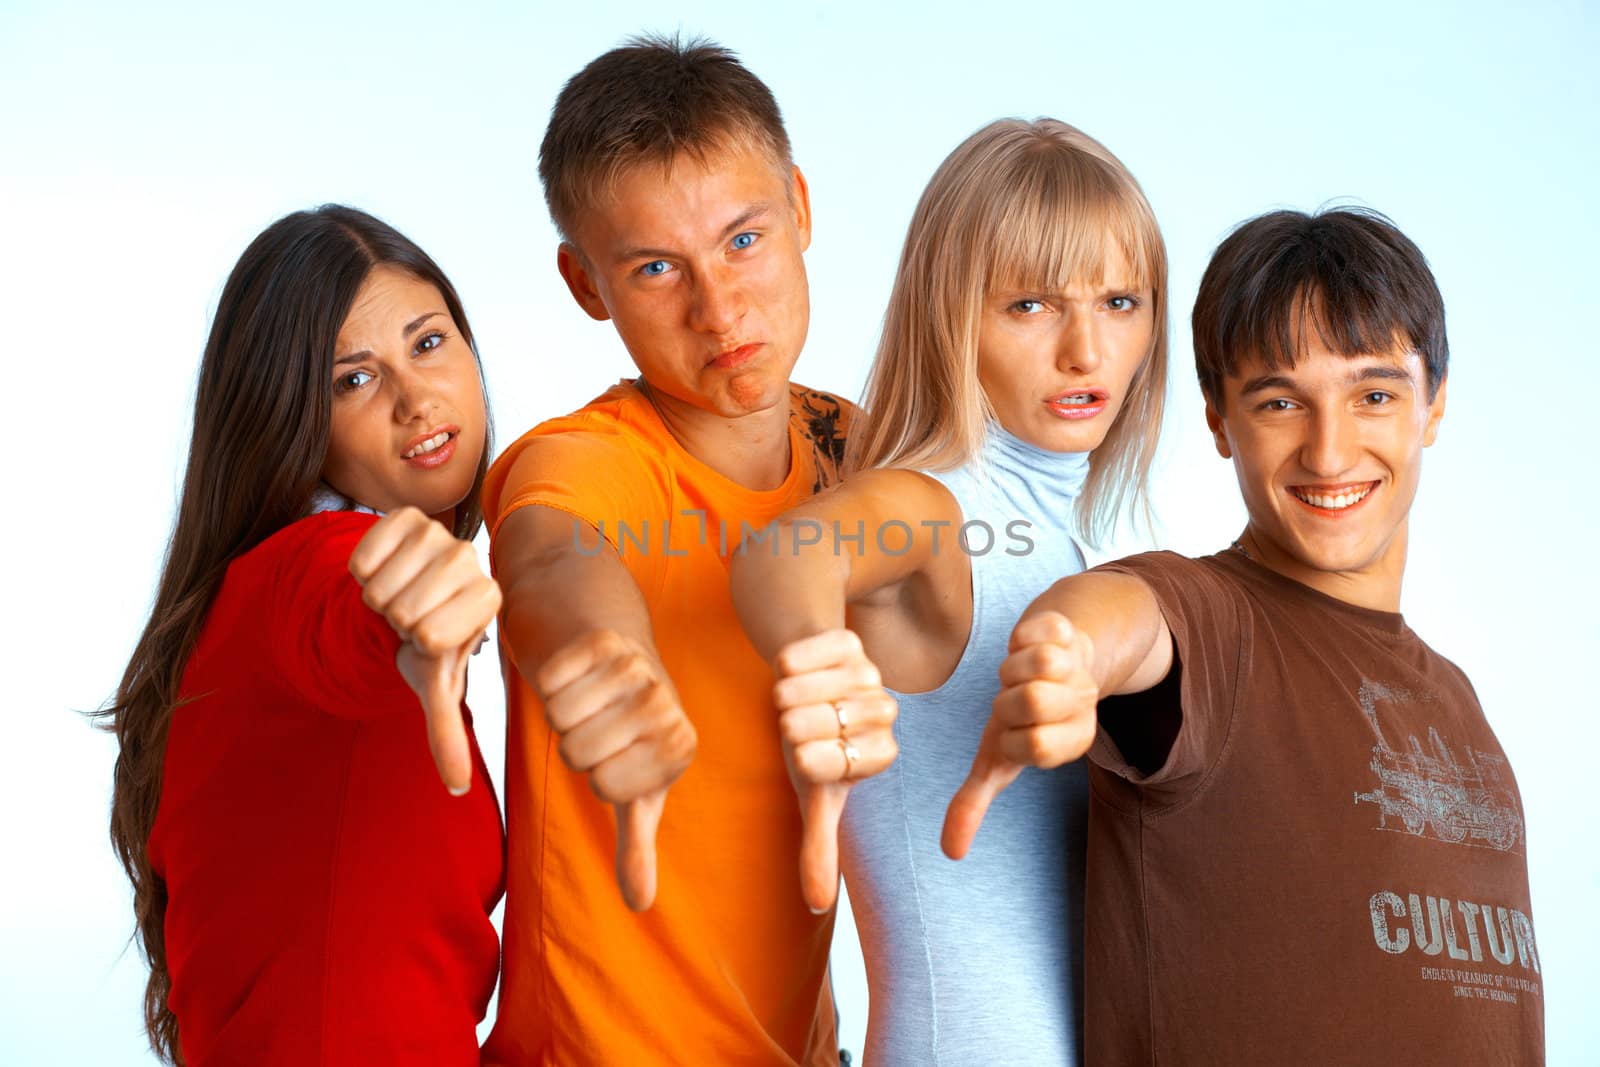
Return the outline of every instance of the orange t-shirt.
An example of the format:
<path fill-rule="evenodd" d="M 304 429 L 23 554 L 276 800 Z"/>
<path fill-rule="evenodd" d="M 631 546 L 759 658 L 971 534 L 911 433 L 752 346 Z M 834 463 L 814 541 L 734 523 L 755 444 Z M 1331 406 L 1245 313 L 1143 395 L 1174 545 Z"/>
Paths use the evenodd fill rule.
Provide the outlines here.
<path fill-rule="evenodd" d="M 774 518 L 837 480 L 851 406 L 829 395 L 791 386 L 791 468 L 783 485 L 772 491 L 750 491 L 711 469 L 681 448 L 637 386 L 623 381 L 576 413 L 540 424 L 509 447 L 488 473 L 482 497 L 492 542 L 507 514 L 530 504 L 557 508 L 599 529 L 631 572 L 648 604 L 656 645 L 699 736 L 697 757 L 669 792 L 657 841 L 658 887 L 653 908 L 637 916 L 626 908 L 614 880 L 614 815 L 562 761 L 535 692 L 502 651 L 507 697 L 507 882 L 502 975 L 496 1024 L 483 1053 L 485 1064 L 757 1064 L 837 1067 L 837 1044 L 826 968 L 834 915 L 812 916 L 801 898 L 797 873 L 802 820 L 782 756 L 768 665 L 748 643 L 732 607 L 726 567 L 746 528 L 762 531 Z"/>

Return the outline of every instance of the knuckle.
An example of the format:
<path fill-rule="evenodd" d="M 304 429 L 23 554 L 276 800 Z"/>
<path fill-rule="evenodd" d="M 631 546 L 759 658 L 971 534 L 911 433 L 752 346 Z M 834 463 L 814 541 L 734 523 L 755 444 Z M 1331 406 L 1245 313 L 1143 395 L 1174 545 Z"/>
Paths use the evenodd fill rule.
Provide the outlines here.
<path fill-rule="evenodd" d="M 651 684 L 655 682 L 654 676 L 643 656 L 636 652 L 630 654 L 622 660 L 618 669 L 618 679 L 636 689 L 650 688 L 653 690 L 661 687 Z"/>
<path fill-rule="evenodd" d="M 698 744 L 698 733 L 688 719 L 684 717 L 674 732 L 673 738 L 672 753 L 680 771 L 692 761 L 697 752 Z"/>
<path fill-rule="evenodd" d="M 785 743 L 791 746 L 798 746 L 805 738 L 804 723 L 801 716 L 794 711 L 789 711 L 781 715 L 779 724 L 781 736 Z"/>
<path fill-rule="evenodd" d="M 1067 656 L 1061 646 L 1053 644 L 1038 645 L 1034 650 L 1034 669 L 1031 673 L 1036 677 L 1054 677 L 1059 675 L 1066 664 Z"/>
<path fill-rule="evenodd" d="M 448 540 L 454 540 L 443 529 L 441 525 L 431 522 L 424 517 L 415 524 L 410 534 L 415 543 L 425 549 L 431 558 L 437 558 L 445 555 L 448 551 Z"/>
<path fill-rule="evenodd" d="M 559 736 L 563 736 L 573 727 L 572 714 L 564 694 L 544 701 L 544 717 L 551 730 Z"/>
<path fill-rule="evenodd" d="M 821 771 L 819 755 L 815 745 L 807 745 L 796 749 L 794 759 L 797 775 L 804 781 L 814 783 L 823 780 Z"/>
<path fill-rule="evenodd" d="M 799 703 L 797 696 L 798 685 L 789 677 L 776 683 L 773 688 L 773 699 L 776 707 L 785 709 L 794 707 Z"/>
<path fill-rule="evenodd" d="M 447 645 L 439 626 L 429 621 L 425 621 L 411 631 L 412 642 L 426 655 L 430 657 L 437 657 L 447 650 Z"/>
<path fill-rule="evenodd" d="M 598 799 L 609 804 L 620 804 L 633 798 L 625 789 L 621 774 L 608 764 L 603 764 L 589 773 L 589 782 L 591 789 Z"/>
<path fill-rule="evenodd" d="M 1074 736 L 1074 750 L 1071 755 L 1074 759 L 1083 756 L 1092 746 L 1097 734 L 1097 721 L 1092 717 L 1087 717 L 1080 722 Z"/>
<path fill-rule="evenodd" d="M 580 753 L 570 734 L 561 737 L 558 746 L 558 753 L 565 766 L 574 771 L 582 772 L 587 769 L 580 757 Z"/>
<path fill-rule="evenodd" d="M 675 710 L 671 694 L 663 684 L 653 683 L 641 689 L 636 698 L 633 705 L 641 715 L 651 721 L 659 723 L 667 723 L 671 721 Z"/>
<path fill-rule="evenodd" d="M 1042 731 L 1032 730 L 1025 735 L 1025 751 L 1030 762 L 1036 764 L 1046 764 L 1052 762 L 1055 755 L 1054 747 Z"/>

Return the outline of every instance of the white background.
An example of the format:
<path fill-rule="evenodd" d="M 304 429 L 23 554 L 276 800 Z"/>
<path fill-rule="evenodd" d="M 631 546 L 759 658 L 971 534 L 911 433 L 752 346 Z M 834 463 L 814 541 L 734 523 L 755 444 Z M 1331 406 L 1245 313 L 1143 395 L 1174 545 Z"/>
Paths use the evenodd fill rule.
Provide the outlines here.
<path fill-rule="evenodd" d="M 999 115 L 1056 115 L 1102 138 L 1144 182 L 1172 251 L 1173 400 L 1156 490 L 1161 545 L 1198 553 L 1223 546 L 1243 525 L 1230 468 L 1211 453 L 1192 376 L 1186 314 L 1207 255 L 1232 224 L 1260 211 L 1350 196 L 1390 214 L 1428 253 L 1446 298 L 1453 353 L 1449 410 L 1416 506 L 1405 608 L 1414 627 L 1470 673 L 1522 784 L 1552 1063 L 1593 1062 L 1600 977 L 1600 851 L 1596 847 L 1596 599 L 1593 433 L 1597 377 L 1592 318 L 1596 277 L 1600 21 L 1592 4 L 1547 3 L 1508 8 L 1453 4 L 838 5 L 757 11 L 757 5 L 474 6 L 392 2 L 325 10 L 319 5 L 48 4 L 0 0 L 0 300 L 7 508 L 5 772 L 0 773 L 0 1059 L 9 1064 L 146 1063 L 138 1015 L 144 970 L 131 949 L 128 891 L 105 838 L 112 742 L 79 717 L 112 693 L 147 611 L 182 470 L 198 356 L 223 277 L 254 233 L 287 210 L 343 200 L 384 216 L 428 249 L 457 283 L 480 341 L 502 445 L 536 422 L 576 407 L 630 369 L 614 333 L 573 306 L 553 267 L 555 242 L 536 182 L 536 148 L 561 81 L 628 33 L 682 26 L 733 46 L 777 94 L 814 197 L 813 326 L 797 375 L 806 384 L 858 396 L 910 209 L 939 159 L 973 128 Z M 470 693 L 491 767 L 501 765 L 503 706 L 492 660 L 478 662 Z M 847 1042 L 859 1050 L 866 993 L 846 935 L 837 969 Z M 1283 959 L 1285 981 L 1323 961 Z"/>

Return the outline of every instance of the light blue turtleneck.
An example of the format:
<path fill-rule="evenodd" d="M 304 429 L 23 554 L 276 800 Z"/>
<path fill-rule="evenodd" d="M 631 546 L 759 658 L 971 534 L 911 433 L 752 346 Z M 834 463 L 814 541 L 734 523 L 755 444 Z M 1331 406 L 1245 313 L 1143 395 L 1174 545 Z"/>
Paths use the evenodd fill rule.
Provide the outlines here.
<path fill-rule="evenodd" d="M 897 695 L 899 757 L 886 771 L 852 788 L 841 827 L 841 863 L 861 936 L 868 976 L 870 1007 L 865 1063 L 871 1067 L 988 1064 L 1073 1064 L 1080 1060 L 1084 859 L 1088 796 L 1082 761 L 1051 771 L 1026 770 L 993 804 L 966 860 L 951 862 L 939 848 L 946 807 L 968 772 L 999 688 L 998 673 L 1015 622 L 1028 604 L 1059 578 L 1082 570 L 1085 562 L 1070 535 L 1074 505 L 1088 472 L 1088 453 L 1052 454 L 991 425 L 980 458 L 950 472 L 927 472 L 952 492 L 968 525 L 981 520 L 994 531 L 992 548 L 982 527 L 969 525 L 966 543 L 972 566 L 973 617 L 968 643 L 952 675 L 937 690 Z M 941 551 L 962 551 L 951 536 L 940 538 Z"/>

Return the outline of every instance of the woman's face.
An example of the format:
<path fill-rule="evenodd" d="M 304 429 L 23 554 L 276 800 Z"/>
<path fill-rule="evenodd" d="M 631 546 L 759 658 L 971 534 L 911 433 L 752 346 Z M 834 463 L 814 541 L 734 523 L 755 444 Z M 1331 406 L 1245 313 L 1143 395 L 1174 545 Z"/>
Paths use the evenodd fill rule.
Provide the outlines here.
<path fill-rule="evenodd" d="M 978 374 L 981 385 L 1003 428 L 1041 449 L 1057 452 L 1086 452 L 1100 446 L 1125 402 L 1131 380 L 1151 350 L 1155 327 L 1152 290 L 1135 288 L 1129 281 L 1131 272 L 1121 252 L 1113 251 L 1105 264 L 1102 283 L 1091 286 L 1076 280 L 1060 292 L 996 291 L 985 296 L 978 345 Z"/>
<path fill-rule="evenodd" d="M 366 278 L 339 333 L 334 358 L 331 440 L 321 476 L 342 495 L 383 513 L 411 504 L 448 525 L 472 485 L 485 443 L 486 411 L 478 367 L 473 353 L 450 314 L 438 288 L 398 268 L 380 264 Z"/>

